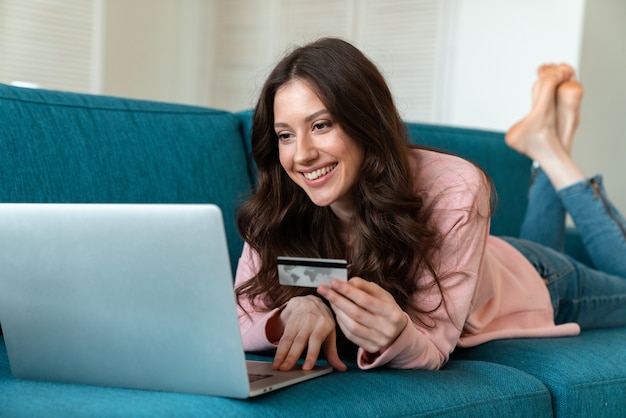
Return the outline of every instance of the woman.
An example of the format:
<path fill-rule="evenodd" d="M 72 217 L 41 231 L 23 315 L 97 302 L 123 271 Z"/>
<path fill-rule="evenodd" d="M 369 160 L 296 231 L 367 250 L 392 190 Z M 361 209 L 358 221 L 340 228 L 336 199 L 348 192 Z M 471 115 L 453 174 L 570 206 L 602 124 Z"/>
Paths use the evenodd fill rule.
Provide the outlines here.
<path fill-rule="evenodd" d="M 375 65 L 351 44 L 332 37 L 298 48 L 277 64 L 263 87 L 253 119 L 252 152 L 258 168 L 258 184 L 252 196 L 241 207 L 238 226 L 246 242 L 237 270 L 236 289 L 240 312 L 240 325 L 246 351 L 276 348 L 274 368 L 289 371 L 304 354 L 303 369 L 311 369 L 323 350 L 327 361 L 337 370 L 347 370 L 343 360 L 355 360 L 362 369 L 381 367 L 439 369 L 456 346 L 471 346 L 499 338 L 578 335 L 579 325 L 568 321 L 585 322 L 586 312 L 561 309 L 559 296 L 567 281 L 588 280 L 602 283 L 606 297 L 614 299 L 611 308 L 626 313 L 626 266 L 620 261 L 617 271 L 600 272 L 573 262 L 562 254 L 524 240 L 506 240 L 489 236 L 492 192 L 490 180 L 478 167 L 461 158 L 407 145 L 407 134 L 387 85 Z M 556 155 L 534 149 L 560 149 L 559 133 L 569 140 L 575 129 L 577 110 L 575 98 L 566 106 L 554 98 L 559 86 L 575 83 L 572 69 L 564 65 L 541 67 L 532 112 L 506 136 L 510 146 L 533 157 L 543 168 L 534 187 L 552 188 L 544 176 L 561 176 L 555 187 L 576 188 L 568 193 L 573 201 L 585 192 L 604 196 L 598 181 L 574 180 L 575 174 L 560 175 Z M 312 289 L 278 285 L 276 256 L 347 258 L 350 280 Z M 624 226 L 616 227 L 617 217 L 598 205 L 592 208 L 594 223 L 612 224 L 615 232 Z M 624 233 L 610 236 L 612 250 L 626 254 Z M 551 225 L 559 236 L 564 228 L 563 207 L 555 203 L 560 221 Z M 568 169 L 571 158 L 567 152 L 557 155 Z M 609 325 L 623 325 L 626 314 L 622 313 Z M 547 258 L 552 264 L 540 264 Z"/>

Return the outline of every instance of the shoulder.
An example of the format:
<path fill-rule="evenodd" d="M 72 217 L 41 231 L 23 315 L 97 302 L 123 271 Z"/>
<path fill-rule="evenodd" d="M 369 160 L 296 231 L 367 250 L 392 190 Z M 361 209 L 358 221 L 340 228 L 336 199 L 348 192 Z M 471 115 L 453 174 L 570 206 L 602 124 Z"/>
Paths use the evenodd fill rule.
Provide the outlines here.
<path fill-rule="evenodd" d="M 431 190 L 433 188 L 440 189 L 462 185 L 470 187 L 482 187 L 489 183 L 488 179 L 484 171 L 471 162 L 463 158 L 450 154 L 435 151 L 419 149 L 412 149 L 409 154 L 411 168 L 415 185 L 416 191 Z"/>
<path fill-rule="evenodd" d="M 413 149 L 410 153 L 410 163 L 413 175 L 414 186 L 416 193 L 422 195 L 426 203 L 432 203 L 435 207 L 450 206 L 479 207 L 488 211 L 491 199 L 491 184 L 485 172 L 470 161 L 454 155 L 429 150 Z"/>

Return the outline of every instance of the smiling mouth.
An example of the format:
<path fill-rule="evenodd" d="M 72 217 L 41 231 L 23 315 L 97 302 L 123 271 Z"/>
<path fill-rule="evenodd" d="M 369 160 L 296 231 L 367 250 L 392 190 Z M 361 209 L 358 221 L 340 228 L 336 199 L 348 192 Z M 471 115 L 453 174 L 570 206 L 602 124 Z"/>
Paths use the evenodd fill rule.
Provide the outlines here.
<path fill-rule="evenodd" d="M 308 180 L 315 180 L 325 175 L 334 169 L 337 165 L 337 163 L 328 166 L 308 173 L 303 173 L 304 177 Z"/>

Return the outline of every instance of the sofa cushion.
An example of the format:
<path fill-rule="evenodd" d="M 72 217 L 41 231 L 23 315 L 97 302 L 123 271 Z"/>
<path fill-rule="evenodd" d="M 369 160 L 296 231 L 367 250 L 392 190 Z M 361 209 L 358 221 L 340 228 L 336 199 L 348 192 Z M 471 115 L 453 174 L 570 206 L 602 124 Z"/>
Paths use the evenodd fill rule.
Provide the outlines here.
<path fill-rule="evenodd" d="M 252 399 L 242 400 L 183 394 L 17 380 L 11 376 L 4 342 L 0 336 L 0 397 L 1 413 L 11 417 L 32 416 L 285 416 L 323 417 L 338 416 L 420 416 L 427 417 L 516 416 L 551 417 L 550 397 L 546 388 L 533 377 L 505 366 L 479 362 L 453 361 L 441 371 L 376 370 L 364 372 L 353 367 L 346 373 L 338 372 Z"/>
<path fill-rule="evenodd" d="M 246 170 L 247 158 L 240 132 L 239 120 L 232 113 L 204 108 L 110 97 L 18 88 L 0 84 L 0 202 L 163 203 L 217 203 L 223 210 L 233 267 L 240 254 L 242 242 L 235 228 L 235 210 L 242 196 L 251 188 L 251 180 Z"/>
<path fill-rule="evenodd" d="M 548 387 L 552 395 L 554 412 L 556 417 L 626 417 L 626 328 L 613 329 L 585 330 L 578 337 L 566 338 L 527 339 L 494 341 L 471 349 L 459 350 L 454 354 L 454 358 L 488 361 L 510 366 L 535 376 Z"/>

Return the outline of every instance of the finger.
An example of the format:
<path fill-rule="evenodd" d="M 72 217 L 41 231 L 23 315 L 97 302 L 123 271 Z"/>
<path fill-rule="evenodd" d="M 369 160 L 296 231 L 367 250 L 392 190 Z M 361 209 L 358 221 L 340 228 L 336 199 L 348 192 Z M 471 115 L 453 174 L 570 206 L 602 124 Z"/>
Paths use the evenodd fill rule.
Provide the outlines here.
<path fill-rule="evenodd" d="M 348 339 L 369 352 L 376 352 L 392 343 L 406 326 L 408 322 L 406 315 L 395 303 L 386 305 L 386 309 L 378 313 L 372 312 L 376 309 L 368 310 L 360 307 L 353 303 L 347 304 L 331 305 L 335 313 L 336 321 Z"/>
<path fill-rule="evenodd" d="M 340 359 L 337 348 L 336 341 L 336 334 L 334 331 L 326 340 L 323 345 L 325 355 L 328 362 L 335 370 L 342 371 L 347 371 L 347 366 Z"/>
<path fill-rule="evenodd" d="M 310 370 L 314 367 L 317 360 L 319 356 L 321 347 L 320 342 L 316 341 L 312 338 L 309 342 L 307 353 L 302 368 L 304 370 Z"/>
<path fill-rule="evenodd" d="M 381 301 L 387 302 L 394 299 L 393 298 L 390 293 L 377 284 L 357 277 L 354 277 L 347 282 L 335 281 L 331 282 L 331 288 L 341 294 L 345 297 L 362 306 L 367 306 L 374 301 L 380 300 Z"/>
<path fill-rule="evenodd" d="M 355 303 L 330 289 L 324 291 L 325 296 L 330 303 L 332 309 L 335 313 L 335 318 L 337 323 L 343 331 L 347 338 L 354 343 L 360 346 L 370 339 L 369 334 L 372 333 L 372 327 L 377 326 L 377 318 L 371 312 L 355 304 Z"/>
<path fill-rule="evenodd" d="M 358 278 L 353 278 L 347 283 L 343 282 L 332 283 L 332 289 L 356 305 L 361 307 L 374 314 L 384 316 L 390 312 L 397 303 L 390 293 L 377 284 Z"/>
<path fill-rule="evenodd" d="M 338 282 L 336 284 L 333 280 L 331 287 L 321 286 L 317 289 L 318 294 L 319 294 L 329 301 L 334 310 L 337 306 L 341 309 L 346 310 L 355 305 L 355 303 L 348 295 L 352 294 L 348 289 L 352 286 L 348 283 L 336 281 Z M 360 292 L 356 288 L 355 291 Z"/>
<path fill-rule="evenodd" d="M 309 370 L 313 368 L 319 356 L 322 347 L 326 347 L 329 341 L 331 341 L 331 345 L 335 348 L 336 353 L 336 340 L 335 321 L 328 327 L 319 327 L 314 330 L 309 338 L 307 353 L 303 366 L 303 370 Z"/>
<path fill-rule="evenodd" d="M 337 311 L 336 316 L 336 320 L 344 334 L 348 339 L 358 346 L 361 347 L 367 351 L 371 351 L 380 347 L 382 343 L 380 334 L 373 328 L 370 326 L 364 325 L 353 319 L 351 315 L 341 311 Z"/>
<path fill-rule="evenodd" d="M 371 321 L 374 320 L 372 312 L 369 311 L 371 304 L 375 303 L 374 298 L 369 297 L 361 297 L 353 296 L 357 293 L 362 293 L 359 289 L 347 290 L 352 285 L 343 283 L 340 289 L 335 290 L 335 287 L 331 288 L 319 289 L 318 292 L 327 299 L 336 315 L 341 314 L 353 321 L 363 324 L 371 324 Z M 359 301 L 366 301 L 362 305 L 350 298 L 350 295 Z M 345 293 L 339 293 L 343 291 Z"/>
<path fill-rule="evenodd" d="M 282 371 L 287 371 L 292 369 L 306 348 L 306 340 L 299 334 L 292 337 L 289 333 L 285 333 L 279 342 L 272 367 Z"/>
<path fill-rule="evenodd" d="M 285 360 L 291 346 L 292 345 L 282 339 L 279 341 L 272 365 L 272 369 L 277 370 L 285 363 Z"/>

